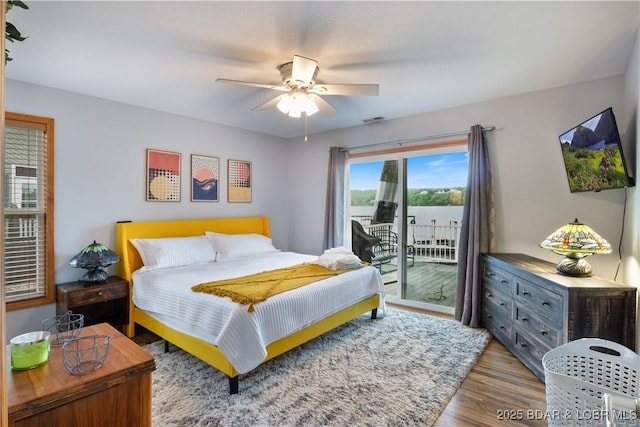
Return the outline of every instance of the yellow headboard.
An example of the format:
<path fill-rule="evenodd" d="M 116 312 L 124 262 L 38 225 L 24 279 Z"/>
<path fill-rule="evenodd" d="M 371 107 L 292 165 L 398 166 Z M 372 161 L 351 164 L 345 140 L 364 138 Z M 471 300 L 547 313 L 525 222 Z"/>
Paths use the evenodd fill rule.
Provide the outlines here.
<path fill-rule="evenodd" d="M 148 238 L 181 237 L 202 235 L 207 231 L 229 234 L 254 233 L 270 237 L 269 217 L 235 217 L 229 218 L 192 219 L 136 222 L 122 222 L 116 223 L 116 251 L 122 260 L 116 264 L 116 275 L 130 281 L 132 273 L 142 266 L 142 261 L 136 249 L 129 241 L 133 238 Z"/>

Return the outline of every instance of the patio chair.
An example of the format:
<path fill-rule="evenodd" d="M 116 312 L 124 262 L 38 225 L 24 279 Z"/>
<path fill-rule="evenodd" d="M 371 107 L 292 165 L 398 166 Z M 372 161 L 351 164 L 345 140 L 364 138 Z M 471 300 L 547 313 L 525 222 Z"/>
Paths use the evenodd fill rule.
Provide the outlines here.
<path fill-rule="evenodd" d="M 380 239 L 365 232 L 361 224 L 357 220 L 352 220 L 352 250 L 356 256 L 358 256 L 362 261 L 371 263 L 374 256 L 372 248 L 380 243 Z"/>
<path fill-rule="evenodd" d="M 379 243 L 372 248 L 373 252 L 373 259 L 372 264 L 377 267 L 382 274 L 382 266 L 391 262 L 398 254 L 398 238 L 397 233 L 393 232 L 389 227 L 383 227 L 381 228 L 372 228 L 370 232 L 375 237 L 379 238 Z M 407 245 L 407 259 L 412 263 L 409 265 L 413 266 L 415 262 L 415 249 L 413 245 Z"/>

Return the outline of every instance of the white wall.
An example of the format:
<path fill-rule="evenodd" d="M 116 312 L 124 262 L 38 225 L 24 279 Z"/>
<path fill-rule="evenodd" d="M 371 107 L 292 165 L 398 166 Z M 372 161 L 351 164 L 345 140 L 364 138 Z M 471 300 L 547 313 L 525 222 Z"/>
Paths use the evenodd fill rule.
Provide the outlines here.
<path fill-rule="evenodd" d="M 288 249 L 288 197 L 286 189 L 286 144 L 282 139 L 164 113 L 10 80 L 6 81 L 6 111 L 51 117 L 55 119 L 55 274 L 57 283 L 76 280 L 86 271 L 69 267 L 68 262 L 79 251 L 95 239 L 113 249 L 115 245 L 115 222 L 119 220 L 140 220 L 265 215 L 270 217 L 274 244 L 279 248 Z M 145 202 L 145 164 L 147 147 L 182 153 L 182 173 L 181 202 Z M 220 202 L 190 202 L 190 154 L 220 156 L 223 187 L 219 194 Z M 227 203 L 226 198 L 226 162 L 228 158 L 253 161 L 253 203 Z M 40 320 L 55 315 L 55 305 L 7 312 L 7 338 L 39 328 Z"/>
<path fill-rule="evenodd" d="M 637 149 L 637 141 L 640 141 L 640 129 L 638 125 L 640 118 L 639 106 L 640 102 L 640 32 L 639 32 L 625 77 L 625 116 L 621 126 L 625 131 L 625 148 L 629 147 L 627 161 L 634 166 L 635 177 L 637 182 L 640 169 L 640 154 Z M 623 244 L 625 257 L 623 265 L 624 282 L 640 288 L 640 220 L 640 192 L 637 186 L 629 189 L 629 198 L 626 225 L 627 230 Z M 636 348 L 640 350 L 640 326 L 637 331 Z M 640 317 L 637 323 L 640 325 Z"/>
<path fill-rule="evenodd" d="M 496 126 L 496 131 L 487 134 L 495 187 L 496 229 L 496 252 L 520 252 L 555 262 L 559 261 L 559 256 L 538 247 L 538 243 L 554 230 L 577 217 L 592 227 L 616 247 L 619 241 L 623 209 L 624 189 L 609 190 L 598 193 L 570 193 L 558 140 L 559 134 L 610 106 L 618 117 L 624 115 L 624 78 L 620 76 L 577 85 L 530 93 L 439 111 L 311 136 L 306 144 L 293 140 L 289 144 L 291 194 L 289 246 L 292 251 L 319 253 L 322 249 L 322 227 L 324 215 L 328 151 L 330 146 L 346 147 L 467 130 L 471 125 Z M 617 254 L 594 256 L 589 258 L 596 274 L 613 280 L 617 264 Z M 627 247 L 626 258 L 630 255 Z"/>

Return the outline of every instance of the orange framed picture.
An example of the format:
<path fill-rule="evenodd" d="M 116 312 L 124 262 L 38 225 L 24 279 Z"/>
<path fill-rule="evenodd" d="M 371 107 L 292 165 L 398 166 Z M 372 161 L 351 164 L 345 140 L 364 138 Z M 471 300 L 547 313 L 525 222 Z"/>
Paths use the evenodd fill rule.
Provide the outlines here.
<path fill-rule="evenodd" d="M 215 202 L 219 201 L 219 179 L 220 173 L 219 158 L 210 156 L 191 154 L 191 201 L 202 201 Z"/>
<path fill-rule="evenodd" d="M 252 202 L 252 163 L 248 161 L 228 159 L 227 171 L 228 177 L 228 189 L 227 193 L 228 197 L 228 202 Z"/>
<path fill-rule="evenodd" d="M 179 202 L 181 199 L 181 185 L 180 181 L 181 169 L 181 154 L 179 153 L 152 149 L 147 149 L 146 170 L 146 201 L 162 201 Z"/>

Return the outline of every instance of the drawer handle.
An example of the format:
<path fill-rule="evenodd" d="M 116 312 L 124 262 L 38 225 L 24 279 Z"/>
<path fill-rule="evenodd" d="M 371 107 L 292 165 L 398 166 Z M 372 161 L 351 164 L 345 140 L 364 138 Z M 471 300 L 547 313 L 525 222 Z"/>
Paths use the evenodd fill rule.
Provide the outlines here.
<path fill-rule="evenodd" d="M 542 304 L 544 306 L 550 306 L 550 303 L 545 301 L 542 301 L 541 305 Z"/>
<path fill-rule="evenodd" d="M 102 296 L 103 295 L 103 291 L 101 291 L 97 293 L 98 296 Z"/>
<path fill-rule="evenodd" d="M 505 306 L 505 303 L 504 302 L 500 302 L 500 306 L 503 307 Z"/>
<path fill-rule="evenodd" d="M 527 347 L 527 344 L 525 343 L 520 343 L 520 346 L 523 348 Z"/>
<path fill-rule="evenodd" d="M 508 281 L 504 279 L 501 279 L 501 283 L 505 284 L 509 282 Z"/>
<path fill-rule="evenodd" d="M 489 297 L 493 297 L 494 295 L 492 293 L 488 292 L 487 295 Z"/>
<path fill-rule="evenodd" d="M 548 332 L 543 330 L 539 332 L 542 333 L 540 334 L 544 336 L 548 335 Z"/>
<path fill-rule="evenodd" d="M 505 326 L 504 325 L 500 325 L 499 328 L 504 330 L 505 328 Z"/>
<path fill-rule="evenodd" d="M 524 291 L 522 292 L 523 296 L 527 296 L 531 294 L 527 291 Z"/>
<path fill-rule="evenodd" d="M 528 318 L 525 317 L 525 318 L 520 319 L 523 321 L 521 322 L 528 322 Z"/>
<path fill-rule="evenodd" d="M 495 274 L 489 271 L 485 274 L 488 275 L 486 276 L 493 277 Z"/>

